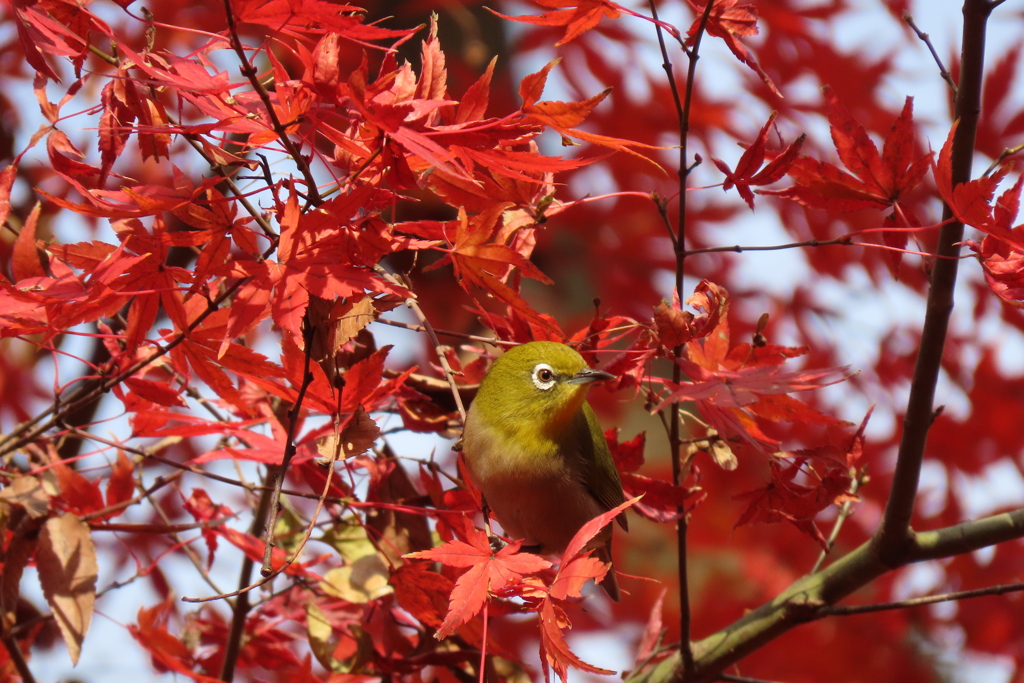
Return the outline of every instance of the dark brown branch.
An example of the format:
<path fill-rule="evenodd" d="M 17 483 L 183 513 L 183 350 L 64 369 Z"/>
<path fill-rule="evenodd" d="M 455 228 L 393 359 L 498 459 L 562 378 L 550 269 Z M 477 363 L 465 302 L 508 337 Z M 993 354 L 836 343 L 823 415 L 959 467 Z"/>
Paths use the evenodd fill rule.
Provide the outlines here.
<path fill-rule="evenodd" d="M 238 594 L 233 607 L 231 624 L 224 648 L 224 658 L 219 678 L 226 683 L 232 681 L 242 643 L 246 618 L 251 608 L 249 593 L 245 588 L 251 584 L 255 562 L 245 555 L 239 574 Z M 261 492 L 249 531 L 257 539 L 263 535 L 268 515 L 273 488 L 266 485 Z M 274 475 L 269 467 L 264 480 L 268 481 Z"/>
<path fill-rule="evenodd" d="M 688 666 L 681 653 L 669 657 L 650 671 L 637 673 L 632 680 L 642 678 L 648 683 L 675 681 L 700 683 L 718 678 L 723 670 L 798 625 L 827 616 L 825 610 L 887 572 L 912 562 L 968 552 L 997 543 L 1024 537 L 1024 509 L 935 531 L 915 534 L 910 527 L 927 434 L 934 417 L 933 401 L 953 299 L 963 225 L 956 222 L 947 206 L 933 268 L 921 345 L 915 369 L 893 484 L 881 525 L 873 538 L 819 572 L 802 577 L 776 597 L 719 632 L 693 644 L 693 666 Z M 986 23 L 993 5 L 987 0 L 966 0 L 964 7 L 963 61 L 955 108 L 959 124 L 953 143 L 952 170 L 953 184 L 970 181 L 972 153 L 980 106 Z"/>
<path fill-rule="evenodd" d="M 673 66 L 668 54 L 661 23 L 659 19 L 655 0 L 650 0 L 649 4 L 654 22 L 666 74 L 677 112 L 680 147 L 678 166 L 679 191 L 677 224 L 675 232 L 667 218 L 666 206 L 656 201 L 672 242 L 675 255 L 675 290 L 680 301 L 685 299 L 683 291 L 686 251 L 685 243 L 687 194 L 686 187 L 689 170 L 687 163 L 687 148 L 690 112 L 700 44 L 715 0 L 707 0 L 691 48 L 685 51 L 689 59 L 685 95 L 681 98 L 674 74 Z M 679 583 L 681 676 L 687 680 L 694 664 L 691 637 L 691 607 L 688 587 L 687 546 L 688 521 L 684 506 L 677 507 L 677 562 Z M 674 485 L 679 486 L 686 476 L 682 460 L 680 404 L 676 403 L 671 406 L 669 435 Z M 679 364 L 673 364 L 673 380 L 678 384 L 681 380 L 681 370 Z M 682 355 L 682 346 L 674 348 L 675 357 Z"/>
<path fill-rule="evenodd" d="M 315 328 L 306 320 L 303 328 L 305 347 L 303 374 L 303 379 L 294 403 L 288 413 L 287 440 L 281 464 L 267 470 L 273 472 L 273 488 L 266 534 L 263 564 L 261 574 L 265 577 L 273 576 L 272 555 L 275 546 L 274 531 L 281 506 L 280 499 L 283 484 L 290 462 L 296 451 L 295 441 L 298 431 L 298 425 L 304 396 L 313 379 L 311 368 L 311 356 Z"/>
<path fill-rule="evenodd" d="M 3 642 L 10 658 L 24 683 L 35 683 L 36 681 L 20 648 L 15 638 L 11 635 L 4 635 Z"/>
<path fill-rule="evenodd" d="M 940 230 L 937 248 L 926 306 L 926 314 L 906 412 L 903 422 L 903 431 L 892 486 L 880 526 L 872 540 L 873 547 L 882 562 L 890 566 L 899 566 L 902 555 L 909 548 L 910 522 L 914 507 L 920 471 L 932 418 L 935 392 L 950 318 L 954 304 L 954 289 L 959 264 L 957 259 L 964 231 L 964 225 L 954 219 L 948 205 L 943 212 L 944 225 Z M 953 112 L 959 121 L 952 147 L 952 185 L 970 181 L 980 105 L 983 72 L 986 26 L 991 7 L 986 0 L 966 0 L 963 10 L 964 18 L 961 77 Z"/>

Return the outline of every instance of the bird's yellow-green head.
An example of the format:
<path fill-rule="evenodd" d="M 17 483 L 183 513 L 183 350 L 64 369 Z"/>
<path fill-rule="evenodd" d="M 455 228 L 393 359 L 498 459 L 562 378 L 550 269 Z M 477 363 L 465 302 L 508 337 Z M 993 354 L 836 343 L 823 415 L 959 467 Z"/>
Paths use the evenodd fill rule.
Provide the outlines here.
<path fill-rule="evenodd" d="M 589 368 L 581 355 L 569 346 L 555 342 L 540 341 L 529 343 L 513 348 L 497 359 L 483 381 L 473 404 L 488 422 L 524 423 L 556 430 L 572 419 L 581 408 L 591 383 L 611 379 L 615 376 L 605 372 Z"/>

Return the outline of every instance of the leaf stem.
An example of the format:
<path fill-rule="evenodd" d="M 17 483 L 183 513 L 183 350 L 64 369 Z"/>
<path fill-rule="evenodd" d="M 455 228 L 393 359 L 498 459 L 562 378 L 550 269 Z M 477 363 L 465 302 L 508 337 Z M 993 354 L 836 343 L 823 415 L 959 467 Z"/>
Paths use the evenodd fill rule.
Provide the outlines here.
<path fill-rule="evenodd" d="M 818 572 L 832 548 L 845 521 L 853 513 L 853 500 L 846 500 L 840 510 L 826 544 L 828 549 L 822 550 L 810 573 L 814 574 Z M 865 468 L 858 473 L 851 483 L 848 493 L 855 496 L 860 488 L 867 480 L 867 473 Z"/>

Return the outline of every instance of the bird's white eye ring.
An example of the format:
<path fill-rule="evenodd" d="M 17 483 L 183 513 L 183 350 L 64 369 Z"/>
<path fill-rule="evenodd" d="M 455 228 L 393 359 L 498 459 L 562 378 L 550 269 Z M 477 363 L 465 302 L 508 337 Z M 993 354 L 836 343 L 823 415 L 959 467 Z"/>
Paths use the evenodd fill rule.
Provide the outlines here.
<path fill-rule="evenodd" d="M 539 363 L 534 368 L 532 374 L 532 379 L 535 386 L 542 391 L 550 390 L 555 384 L 557 375 L 551 366 L 545 363 Z"/>

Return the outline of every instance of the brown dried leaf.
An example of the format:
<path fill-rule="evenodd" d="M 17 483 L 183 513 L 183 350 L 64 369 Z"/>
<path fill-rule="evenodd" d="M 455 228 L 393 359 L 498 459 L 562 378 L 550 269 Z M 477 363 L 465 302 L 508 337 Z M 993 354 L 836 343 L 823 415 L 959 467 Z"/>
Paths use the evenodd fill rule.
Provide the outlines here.
<path fill-rule="evenodd" d="M 380 434 L 380 430 L 376 423 L 360 405 L 351 421 L 340 437 L 341 446 L 339 450 L 339 437 L 333 433 L 317 440 L 317 450 L 324 460 L 329 460 L 334 454 L 337 459 L 347 459 L 365 453 L 373 446 Z"/>
<path fill-rule="evenodd" d="M 40 533 L 36 559 L 42 590 L 53 613 L 66 643 L 73 664 L 77 664 L 85 634 L 89 628 L 95 602 L 96 586 L 98 568 L 95 547 L 91 539 L 89 527 L 74 514 L 67 513 L 59 517 L 49 518 Z"/>
<path fill-rule="evenodd" d="M 11 485 L 0 492 L 0 498 L 12 504 L 23 508 L 33 518 L 43 517 L 48 513 L 50 497 L 35 477 L 26 476 L 15 479 Z"/>
<path fill-rule="evenodd" d="M 393 592 L 393 588 L 389 584 L 390 570 L 378 553 L 362 557 L 348 565 L 331 569 L 326 572 L 319 586 L 327 595 L 339 598 L 354 604 L 365 604 Z"/>
<path fill-rule="evenodd" d="M 727 471 L 732 471 L 737 468 L 738 462 L 736 457 L 728 443 L 721 439 L 717 439 L 712 444 L 710 452 L 715 463 Z"/>
<path fill-rule="evenodd" d="M 367 296 L 355 301 L 351 299 L 339 299 L 330 301 L 311 294 L 306 313 L 306 324 L 313 326 L 311 357 L 319 363 L 329 378 L 334 381 L 338 368 L 346 365 L 337 358 L 339 349 L 362 332 L 366 326 L 374 320 L 377 314 L 373 299 Z"/>
<path fill-rule="evenodd" d="M 336 304 L 332 312 L 332 320 L 335 324 L 333 342 L 333 352 L 335 352 L 374 320 L 376 313 L 373 299 L 367 296 L 354 303 L 350 301 L 344 304 Z"/>

